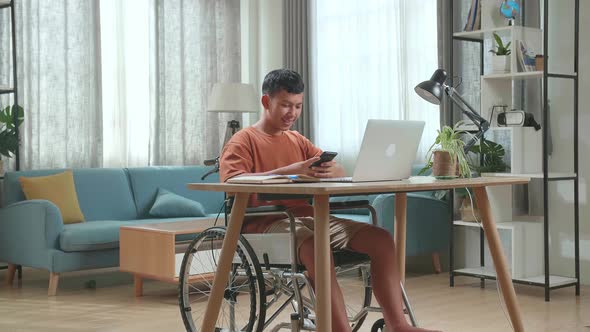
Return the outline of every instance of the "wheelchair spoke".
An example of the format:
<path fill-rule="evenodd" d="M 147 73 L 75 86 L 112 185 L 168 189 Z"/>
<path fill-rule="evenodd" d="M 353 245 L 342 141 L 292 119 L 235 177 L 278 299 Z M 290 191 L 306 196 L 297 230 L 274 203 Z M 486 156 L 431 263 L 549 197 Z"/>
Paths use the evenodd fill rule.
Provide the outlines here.
<path fill-rule="evenodd" d="M 265 298 L 262 293 L 263 287 L 262 273 L 256 257 L 247 243 L 240 239 L 233 260 L 232 268 L 226 286 L 217 321 L 215 331 L 261 331 L 264 315 L 262 302 Z M 215 227 L 204 232 L 195 238 L 187 250 L 181 268 L 179 301 L 182 318 L 188 331 L 199 331 L 204 315 L 207 303 L 211 294 L 213 277 L 219 260 L 221 245 L 226 232 L 223 228 Z"/>

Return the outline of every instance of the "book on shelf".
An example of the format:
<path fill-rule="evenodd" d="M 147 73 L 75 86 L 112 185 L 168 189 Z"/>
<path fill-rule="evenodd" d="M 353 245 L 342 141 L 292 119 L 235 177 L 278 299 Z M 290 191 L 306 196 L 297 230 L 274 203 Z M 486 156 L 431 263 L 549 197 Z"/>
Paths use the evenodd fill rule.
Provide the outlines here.
<path fill-rule="evenodd" d="M 472 0 L 471 7 L 470 6 L 468 17 L 466 23 L 464 27 L 464 31 L 472 31 L 481 29 L 481 1 L 483 0 Z"/>
<path fill-rule="evenodd" d="M 535 53 L 528 49 L 525 42 L 518 39 L 516 47 L 518 66 L 519 72 L 531 72 L 536 70 L 535 63 Z"/>
<path fill-rule="evenodd" d="M 311 176 L 300 174 L 294 175 L 255 175 L 237 176 L 227 180 L 226 183 L 243 184 L 271 184 L 294 183 L 302 183 L 319 182 L 319 179 Z"/>

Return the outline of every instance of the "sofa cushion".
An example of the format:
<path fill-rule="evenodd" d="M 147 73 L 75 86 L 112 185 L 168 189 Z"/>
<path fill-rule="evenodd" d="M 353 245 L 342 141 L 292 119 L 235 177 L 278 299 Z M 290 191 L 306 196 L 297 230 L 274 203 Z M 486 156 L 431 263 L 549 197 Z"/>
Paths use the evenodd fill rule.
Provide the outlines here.
<path fill-rule="evenodd" d="M 86 169 L 74 169 L 73 172 L 76 190 L 80 207 L 85 217 L 86 221 L 101 220 L 129 220 L 136 219 L 137 215 L 127 175 L 123 169 L 93 168 Z M 29 171 L 7 172 L 5 176 L 4 187 L 4 202 L 5 206 L 16 202 L 26 200 L 18 181 L 18 177 L 43 176 L 60 173 L 65 171 L 65 169 L 52 169 L 50 170 L 35 170 Z"/>
<path fill-rule="evenodd" d="M 201 203 L 194 201 L 171 192 L 159 187 L 157 196 L 153 206 L 152 207 L 149 212 L 151 216 L 163 218 L 186 217 L 202 217 L 206 215 L 204 208 Z"/>
<path fill-rule="evenodd" d="M 186 185 L 189 183 L 199 183 L 203 182 L 214 183 L 219 182 L 219 178 L 217 173 L 211 175 L 203 181 L 201 177 L 212 168 L 209 167 L 197 166 L 155 166 L 147 167 L 131 168 L 127 169 L 137 209 L 138 218 L 150 218 L 149 211 L 153 204 L 157 196 L 158 188 L 163 188 L 189 199 L 200 202 L 205 209 L 205 213 L 216 213 L 222 205 L 224 198 L 224 194 L 220 192 L 213 192 L 189 190 Z"/>
<path fill-rule="evenodd" d="M 123 221 L 119 220 L 105 220 L 95 221 L 78 224 L 73 224 L 65 225 L 63 230 L 59 237 L 60 249 L 66 252 L 87 251 L 111 249 L 119 247 L 119 232 L 121 226 L 133 226 L 147 224 L 170 222 L 200 219 L 207 219 L 203 218 L 185 217 L 187 218 L 155 218 Z M 186 234 L 180 240 L 185 240 L 195 236 Z"/>
<path fill-rule="evenodd" d="M 55 204 L 60 211 L 62 218 L 64 224 L 78 223 L 84 221 L 84 215 L 80 209 L 72 172 L 69 170 L 64 172 L 53 175 L 33 177 L 19 177 L 19 181 L 27 200 L 47 200 Z"/>

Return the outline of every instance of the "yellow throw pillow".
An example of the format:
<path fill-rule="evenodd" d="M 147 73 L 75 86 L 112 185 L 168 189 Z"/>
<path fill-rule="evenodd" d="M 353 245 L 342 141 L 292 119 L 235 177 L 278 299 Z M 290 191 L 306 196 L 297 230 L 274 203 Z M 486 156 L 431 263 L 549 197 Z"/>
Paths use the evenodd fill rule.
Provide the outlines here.
<path fill-rule="evenodd" d="M 84 215 L 80 209 L 77 195 L 74 183 L 73 175 L 72 171 L 65 171 L 65 172 L 49 176 L 31 177 L 19 177 L 19 181 L 22 189 L 25 195 L 28 200 L 39 199 L 51 201 L 58 207 L 62 215 L 64 224 L 78 223 L 84 221 Z"/>

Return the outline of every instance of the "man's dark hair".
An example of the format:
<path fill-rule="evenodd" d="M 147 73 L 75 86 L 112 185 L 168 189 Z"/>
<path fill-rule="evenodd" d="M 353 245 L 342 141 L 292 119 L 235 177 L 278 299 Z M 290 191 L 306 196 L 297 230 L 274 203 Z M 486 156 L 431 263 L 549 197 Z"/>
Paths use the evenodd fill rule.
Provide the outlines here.
<path fill-rule="evenodd" d="M 262 92 L 267 95 L 272 96 L 281 90 L 284 90 L 291 94 L 299 94 L 303 93 L 304 89 L 304 84 L 302 78 L 299 73 L 292 70 L 286 69 L 277 69 L 268 73 L 265 77 L 262 86 Z"/>

